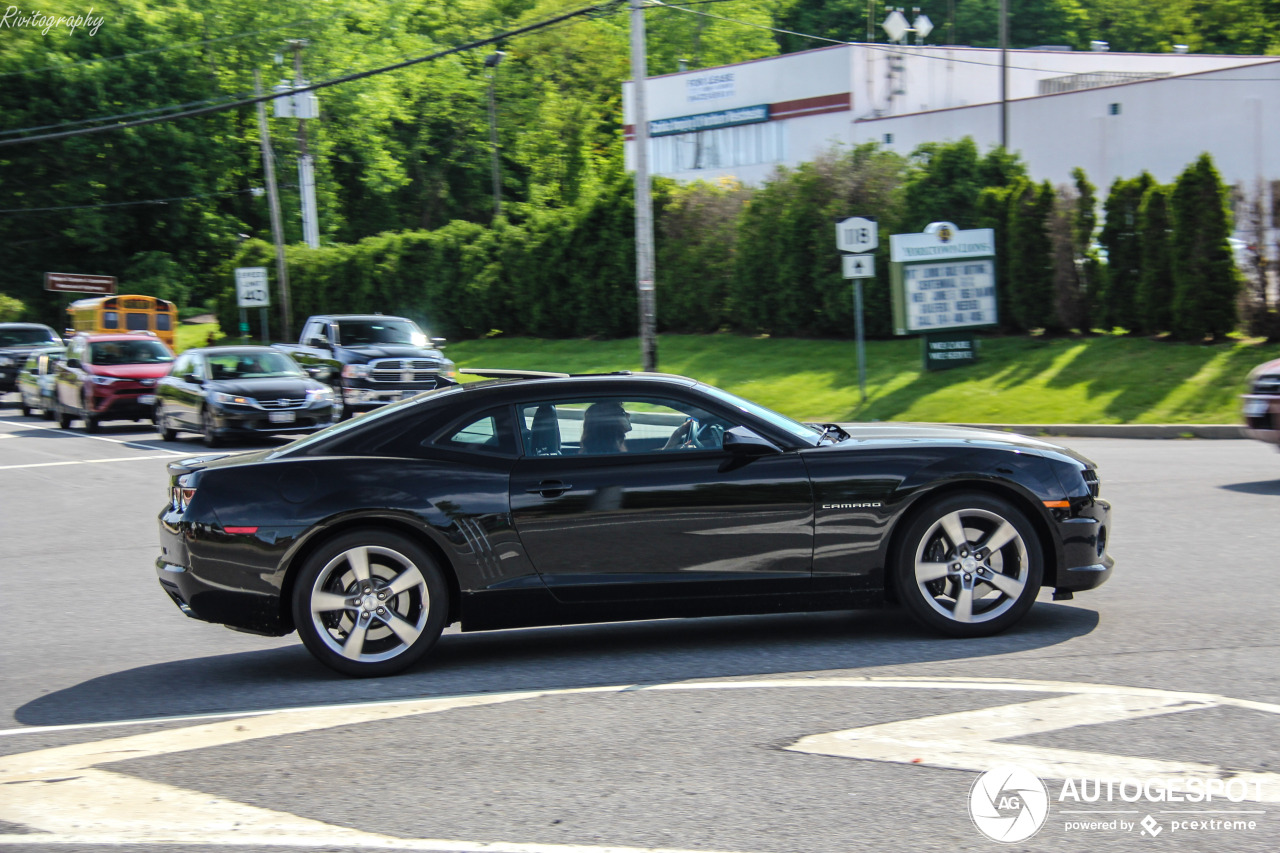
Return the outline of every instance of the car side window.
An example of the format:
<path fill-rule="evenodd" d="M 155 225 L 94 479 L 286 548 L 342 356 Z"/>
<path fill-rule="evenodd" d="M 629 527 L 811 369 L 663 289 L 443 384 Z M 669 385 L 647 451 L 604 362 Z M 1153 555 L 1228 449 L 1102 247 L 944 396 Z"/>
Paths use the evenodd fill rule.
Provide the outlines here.
<path fill-rule="evenodd" d="M 500 407 L 466 419 L 460 424 L 456 423 L 446 428 L 435 442 L 436 446 L 454 450 L 513 456 L 517 454 L 515 438 L 508 407 Z"/>
<path fill-rule="evenodd" d="M 518 418 L 526 456 L 633 454 L 720 449 L 724 431 L 737 424 L 692 405 L 669 399 L 596 398 L 592 399 L 550 400 L 523 404 L 518 407 Z"/>

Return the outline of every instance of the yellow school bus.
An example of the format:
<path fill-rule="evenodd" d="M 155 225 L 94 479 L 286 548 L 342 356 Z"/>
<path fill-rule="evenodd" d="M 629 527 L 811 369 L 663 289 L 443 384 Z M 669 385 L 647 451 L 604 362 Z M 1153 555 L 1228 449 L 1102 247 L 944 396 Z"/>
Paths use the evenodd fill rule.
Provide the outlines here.
<path fill-rule="evenodd" d="M 174 338 L 177 321 L 177 309 L 174 303 L 151 296 L 139 295 L 114 295 L 77 300 L 68 307 L 68 328 L 74 332 L 125 332 L 129 331 L 152 332 L 170 347 L 174 347 Z"/>

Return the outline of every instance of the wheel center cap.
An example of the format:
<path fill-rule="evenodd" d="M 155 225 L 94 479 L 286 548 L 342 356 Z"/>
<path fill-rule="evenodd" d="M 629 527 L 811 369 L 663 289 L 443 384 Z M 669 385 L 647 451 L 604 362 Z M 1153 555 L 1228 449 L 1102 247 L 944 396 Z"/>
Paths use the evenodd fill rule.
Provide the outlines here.
<path fill-rule="evenodd" d="M 377 601 L 374 595 L 368 594 L 362 597 L 362 606 L 365 611 L 373 611 L 377 606 Z"/>
<path fill-rule="evenodd" d="M 961 564 L 963 571 L 971 573 L 975 571 L 979 564 L 977 560 L 974 557 L 970 556 L 962 559 Z"/>

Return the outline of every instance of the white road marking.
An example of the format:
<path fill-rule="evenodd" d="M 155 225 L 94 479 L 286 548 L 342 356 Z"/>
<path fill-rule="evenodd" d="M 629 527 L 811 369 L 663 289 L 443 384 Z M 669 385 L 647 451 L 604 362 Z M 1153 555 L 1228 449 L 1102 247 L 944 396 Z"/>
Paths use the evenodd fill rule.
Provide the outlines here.
<path fill-rule="evenodd" d="M 23 422 L 0 421 L 0 425 L 11 426 L 26 429 L 38 429 L 50 432 L 68 438 L 82 438 L 113 443 L 136 448 L 150 450 L 156 450 L 175 455 L 193 455 L 188 451 L 178 451 L 155 447 L 151 445 L 143 444 L 135 440 L 129 440 L 115 439 L 104 436 L 87 434 L 82 432 L 71 432 L 58 428 Z M 9 433 L 4 434 L 13 437 L 21 437 Z"/>
<path fill-rule="evenodd" d="M 233 846 L 335 847 L 473 853 L 678 853 L 659 849 L 573 845 L 497 843 L 441 839 L 407 839 L 359 831 L 99 769 L 99 765 L 336 727 L 544 697 L 625 692 L 821 688 L 972 690 L 1061 694 L 1050 698 L 809 736 L 789 747 L 792 751 L 978 771 L 1010 758 L 1041 776 L 1160 776 L 1246 779 L 1260 795 L 1248 800 L 1280 802 L 1280 773 L 1240 773 L 1211 765 L 1167 761 L 1002 743 L 996 740 L 1087 725 L 1216 707 L 1235 707 L 1280 715 L 1280 705 L 1206 694 L 1079 683 L 1009 679 L 867 677 L 682 683 L 559 689 L 283 709 L 214 716 L 220 721 L 0 757 L 0 820 L 33 828 L 37 833 L 0 835 L 0 845 L 60 844 L 77 845 L 182 844 Z M 99 727 L 105 724 L 18 729 L 4 734 L 64 731 Z M 193 721 L 190 717 L 112 723 L 118 725 Z"/>
<path fill-rule="evenodd" d="M 79 460 L 69 460 L 50 462 L 16 464 L 8 465 L 0 465 L 0 470 L 6 470 L 90 464 L 124 462 L 141 460 L 164 459 L 171 459 L 172 455 L 146 455 L 142 456 L 119 457 Z"/>

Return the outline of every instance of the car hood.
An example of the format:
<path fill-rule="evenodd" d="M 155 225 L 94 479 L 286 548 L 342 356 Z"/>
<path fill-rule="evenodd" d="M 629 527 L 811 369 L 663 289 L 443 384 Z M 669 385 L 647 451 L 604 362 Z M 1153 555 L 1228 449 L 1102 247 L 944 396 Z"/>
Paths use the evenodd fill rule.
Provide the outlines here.
<path fill-rule="evenodd" d="M 171 361 L 162 363 L 112 365 L 91 365 L 91 374 L 99 376 L 134 380 L 147 379 L 157 379 L 168 375 L 172 365 Z"/>
<path fill-rule="evenodd" d="M 327 387 L 318 381 L 303 377 L 296 378 L 264 377 L 256 379 L 245 379 L 210 381 L 204 386 L 207 391 L 213 391 L 265 400 L 271 400 L 283 398 L 297 398 L 305 395 L 307 390 L 320 389 Z"/>
<path fill-rule="evenodd" d="M 833 450 L 848 449 L 867 444 L 920 443 L 998 447 L 1025 452 L 1065 455 L 1088 467 L 1096 467 L 1091 460 L 1071 449 L 1039 438 L 991 429 L 919 423 L 883 423 L 865 424 L 860 423 L 845 426 L 851 438 L 836 445 L 825 446 Z"/>
<path fill-rule="evenodd" d="M 1280 359 L 1275 359 L 1262 364 L 1250 371 L 1249 378 L 1251 380 L 1263 375 L 1276 374 L 1280 374 Z"/>
<path fill-rule="evenodd" d="M 343 346 L 348 350 L 371 359 L 384 358 L 399 358 L 430 359 L 440 361 L 444 360 L 442 354 L 437 350 L 409 345 L 391 344 L 378 344 L 376 345 Z"/>
<path fill-rule="evenodd" d="M 34 350 L 50 349 L 57 345 L 52 342 L 46 341 L 41 343 L 29 344 L 19 344 L 0 346 L 0 355 L 5 355 L 10 356 L 21 355 L 25 356 L 30 354 Z"/>

